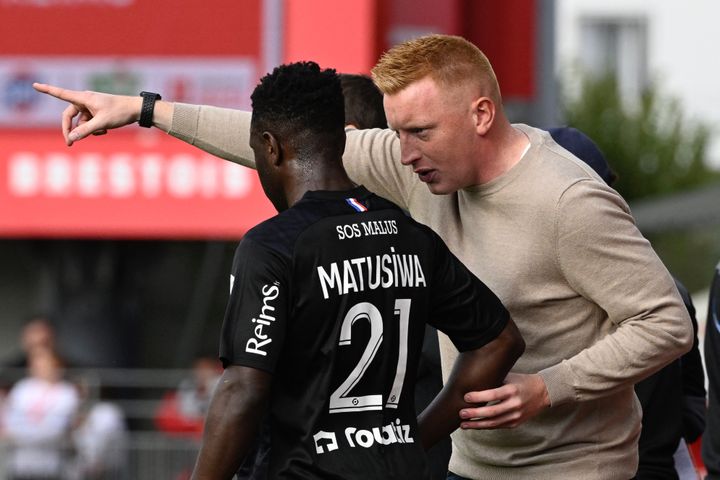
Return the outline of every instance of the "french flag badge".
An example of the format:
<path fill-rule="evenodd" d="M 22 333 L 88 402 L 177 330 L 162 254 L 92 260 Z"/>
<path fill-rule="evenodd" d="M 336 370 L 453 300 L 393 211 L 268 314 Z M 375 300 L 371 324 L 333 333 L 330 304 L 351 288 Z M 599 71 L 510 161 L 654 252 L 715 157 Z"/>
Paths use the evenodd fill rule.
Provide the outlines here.
<path fill-rule="evenodd" d="M 346 198 L 346 202 L 357 211 L 360 212 L 364 212 L 368 210 L 369 209 L 365 206 L 355 198 Z"/>

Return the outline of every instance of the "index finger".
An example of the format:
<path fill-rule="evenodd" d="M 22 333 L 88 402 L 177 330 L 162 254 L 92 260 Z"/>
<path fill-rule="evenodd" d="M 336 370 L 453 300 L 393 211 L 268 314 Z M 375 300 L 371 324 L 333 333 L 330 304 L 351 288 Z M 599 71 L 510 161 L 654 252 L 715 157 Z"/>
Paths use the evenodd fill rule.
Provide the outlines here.
<path fill-rule="evenodd" d="M 66 89 L 58 87 L 51 85 L 40 83 L 34 82 L 32 85 L 35 90 L 39 92 L 47 94 L 59 99 L 73 103 L 79 102 L 82 92 L 71 90 Z"/>

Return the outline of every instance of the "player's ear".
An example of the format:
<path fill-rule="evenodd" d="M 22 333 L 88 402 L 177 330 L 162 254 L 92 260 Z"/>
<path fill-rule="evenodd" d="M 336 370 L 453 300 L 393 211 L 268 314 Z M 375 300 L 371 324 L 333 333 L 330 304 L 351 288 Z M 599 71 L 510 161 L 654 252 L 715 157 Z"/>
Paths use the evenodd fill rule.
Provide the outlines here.
<path fill-rule="evenodd" d="M 267 153 L 267 158 L 271 165 L 279 166 L 282 161 L 283 157 L 283 150 L 282 145 L 279 139 L 272 132 L 265 131 L 262 135 L 265 146 Z"/>

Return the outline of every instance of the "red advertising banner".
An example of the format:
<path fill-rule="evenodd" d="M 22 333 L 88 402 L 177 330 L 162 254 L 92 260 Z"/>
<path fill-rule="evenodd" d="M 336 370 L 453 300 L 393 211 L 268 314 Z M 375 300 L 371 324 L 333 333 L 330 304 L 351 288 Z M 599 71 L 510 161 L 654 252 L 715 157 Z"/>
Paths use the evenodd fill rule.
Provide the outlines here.
<path fill-rule="evenodd" d="M 265 196 L 254 171 L 214 157 L 158 131 L 113 131 L 103 138 L 90 138 L 77 143 L 71 148 L 66 147 L 59 131 L 32 130 L 3 133 L 0 154 L 0 237 L 162 238 L 240 238 L 247 230 L 276 212 Z"/>
<path fill-rule="evenodd" d="M 4 55 L 45 55 L 200 56 L 231 55 L 256 57 L 260 56 L 262 0 L 181 0 L 0 0 L 0 52 Z"/>
<path fill-rule="evenodd" d="M 67 88 L 136 95 L 142 90 L 158 91 L 170 100 L 238 108 L 249 108 L 249 96 L 265 63 L 263 30 L 268 0 L 180 0 L 0 0 L 0 237 L 183 238 L 239 238 L 246 230 L 274 213 L 253 171 L 215 158 L 158 131 L 132 128 L 112 132 L 102 139 L 90 138 L 67 149 L 58 128 L 64 103 L 37 93 L 30 87 L 33 81 L 57 84 Z"/>

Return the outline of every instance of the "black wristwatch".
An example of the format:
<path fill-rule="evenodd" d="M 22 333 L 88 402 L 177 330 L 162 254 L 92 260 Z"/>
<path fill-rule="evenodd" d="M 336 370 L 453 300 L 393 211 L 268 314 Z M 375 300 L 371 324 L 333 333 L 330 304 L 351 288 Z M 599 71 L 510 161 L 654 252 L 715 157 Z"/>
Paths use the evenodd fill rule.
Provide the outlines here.
<path fill-rule="evenodd" d="M 141 127 L 149 128 L 153 126 L 153 115 L 155 103 L 157 100 L 161 100 L 161 95 L 157 93 L 151 92 L 142 91 L 139 96 L 143 97 L 143 101 L 141 111 L 139 122 L 138 122 Z"/>

